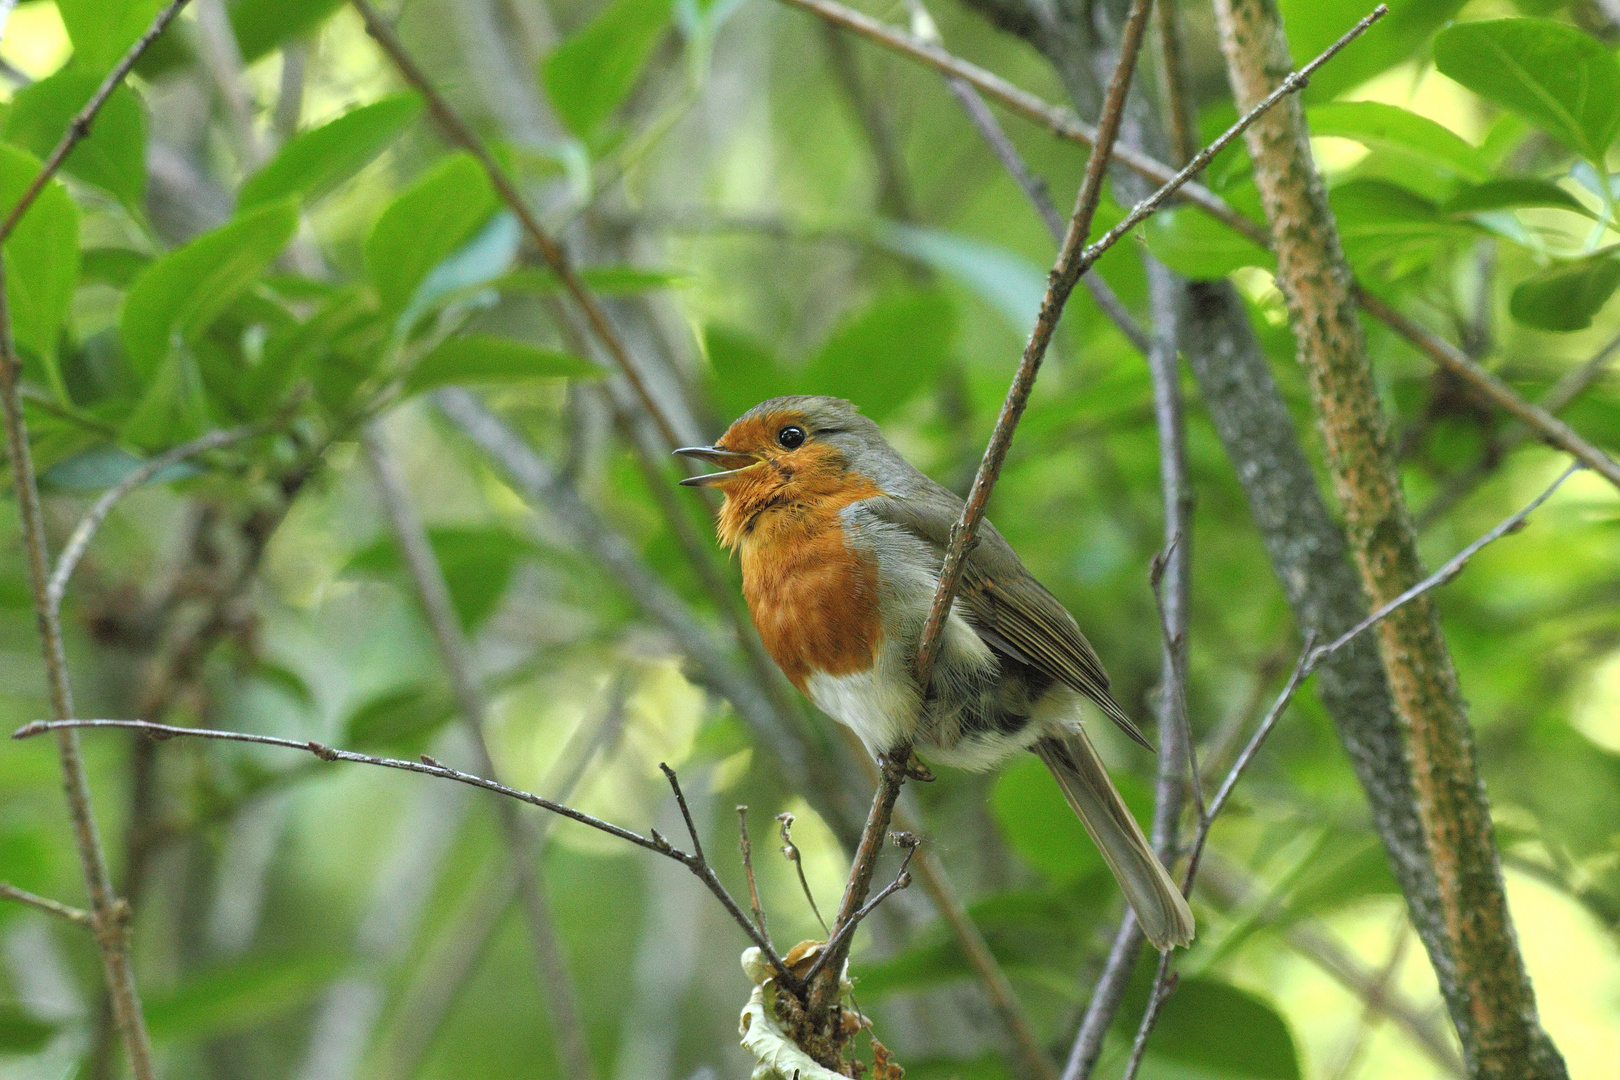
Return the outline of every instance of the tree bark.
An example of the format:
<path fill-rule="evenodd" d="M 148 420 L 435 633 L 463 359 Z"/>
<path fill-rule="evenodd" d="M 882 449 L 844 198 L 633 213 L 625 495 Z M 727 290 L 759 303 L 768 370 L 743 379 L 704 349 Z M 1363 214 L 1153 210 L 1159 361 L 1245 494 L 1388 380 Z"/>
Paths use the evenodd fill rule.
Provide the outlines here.
<path fill-rule="evenodd" d="M 1445 948 L 1432 951 L 1472 1077 L 1565 1077 L 1565 1065 L 1539 1023 L 1532 991 L 1509 916 L 1484 788 L 1477 771 L 1471 731 L 1433 601 L 1424 596 L 1379 624 L 1377 642 L 1405 741 L 1418 817 L 1437 888 Z M 1345 514 L 1349 545 L 1367 598 L 1374 606 L 1391 600 L 1423 576 L 1359 322 L 1350 273 L 1322 184 L 1312 164 L 1302 106 L 1291 98 L 1259 120 L 1245 135 L 1278 257 L 1277 282 L 1287 301 L 1300 361 L 1307 371 L 1337 495 Z M 1215 0 L 1218 28 L 1237 107 L 1242 112 L 1264 97 L 1290 70 L 1291 58 L 1274 0 Z"/>

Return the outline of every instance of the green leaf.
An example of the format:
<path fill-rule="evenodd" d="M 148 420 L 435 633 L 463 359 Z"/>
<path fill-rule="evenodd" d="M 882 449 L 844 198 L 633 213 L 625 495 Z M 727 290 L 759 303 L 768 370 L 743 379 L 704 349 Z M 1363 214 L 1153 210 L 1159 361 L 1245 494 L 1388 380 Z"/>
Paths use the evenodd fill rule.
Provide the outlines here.
<path fill-rule="evenodd" d="M 142 459 L 115 446 L 103 445 L 91 448 L 56 463 L 39 478 L 41 486 L 57 491 L 88 493 L 103 491 L 122 481 L 145 463 Z M 181 462 L 161 470 L 150 479 L 149 484 L 163 484 L 197 475 L 200 470 L 190 462 Z"/>
<path fill-rule="evenodd" d="M 1330 200 L 1346 255 L 1354 266 L 1386 265 L 1429 253 L 1438 245 L 1466 234 L 1470 226 L 1457 222 L 1442 214 L 1434 203 L 1397 185 L 1379 180 L 1356 180 L 1341 185 L 1330 192 Z"/>
<path fill-rule="evenodd" d="M 365 263 L 387 312 L 396 314 L 406 308 L 413 294 L 433 267 L 463 245 L 496 209 L 496 199 L 482 166 L 470 155 L 460 151 L 447 157 L 400 194 L 382 213 L 365 244 Z"/>
<path fill-rule="evenodd" d="M 447 385 L 482 382 L 507 382 L 543 378 L 598 378 L 604 373 L 600 367 L 580 357 L 509 338 L 472 334 L 446 340 L 433 349 L 412 368 L 404 382 L 404 392 L 409 395 Z"/>
<path fill-rule="evenodd" d="M 160 357 L 135 407 L 126 419 L 120 433 L 123 440 L 150 451 L 159 450 L 200 435 L 211 425 L 205 386 L 195 358 L 187 348 L 170 350 Z"/>
<path fill-rule="evenodd" d="M 80 142 L 67 157 L 62 168 L 71 175 L 109 191 L 134 212 L 141 212 L 147 181 L 145 158 L 145 123 L 140 103 L 128 86 L 118 86 L 101 108 L 87 138 Z M 76 114 L 94 96 L 102 77 L 72 66 L 17 92 L 5 124 L 4 139 L 42 158 L 50 154 Z"/>
<path fill-rule="evenodd" d="M 284 199 L 245 213 L 156 260 L 133 282 L 126 296 L 119 328 L 131 365 L 142 378 L 150 378 L 171 348 L 172 340 L 188 341 L 206 329 L 215 318 L 271 264 L 293 235 L 299 218 L 296 200 Z"/>
<path fill-rule="evenodd" d="M 519 561 L 534 554 L 533 545 L 527 540 L 503 529 L 470 527 L 433 527 L 428 530 L 430 542 L 445 578 L 454 605 L 465 630 L 473 631 L 493 613 L 507 587 Z M 345 571 L 390 575 L 399 574 L 404 566 L 392 537 L 384 537 L 356 553 L 345 566 Z"/>
<path fill-rule="evenodd" d="M 96 281 L 122 288 L 127 287 L 152 260 L 143 253 L 127 248 L 90 248 L 82 252 L 81 277 L 87 281 Z"/>
<path fill-rule="evenodd" d="M 37 1020 L 23 1012 L 19 1005 L 9 1002 L 0 1002 L 0 1053 L 21 1055 L 36 1053 L 45 1047 L 56 1030 L 53 1025 Z"/>
<path fill-rule="evenodd" d="M 67 400 L 57 361 L 58 341 L 70 311 L 79 274 L 79 211 L 60 183 L 53 180 L 42 190 L 5 244 L 6 293 L 16 343 L 41 363 L 44 378 L 63 401 Z M 7 214 L 17 205 L 41 168 L 41 162 L 30 154 L 0 143 L 0 213 Z"/>
<path fill-rule="evenodd" d="M 73 66 L 98 78 L 112 68 L 133 43 L 144 33 L 167 0 L 57 0 L 57 7 L 73 47 Z M 173 30 L 172 24 L 165 37 Z"/>
<path fill-rule="evenodd" d="M 180 984 L 166 994 L 146 994 L 145 1011 L 150 1032 L 155 1040 L 198 1039 L 215 1034 L 250 1029 L 309 1003 L 348 961 L 341 951 L 325 950 L 314 955 L 285 958 L 255 957 L 186 976 Z"/>
<path fill-rule="evenodd" d="M 1620 66 L 1605 46 L 1576 28 L 1545 19 L 1506 19 L 1457 24 L 1435 37 L 1435 61 L 1441 72 L 1483 97 L 1513 111 L 1561 140 L 1587 160 L 1600 165 L 1620 128 Z"/>
<path fill-rule="evenodd" d="M 1589 217 L 1595 216 L 1569 192 L 1549 181 L 1531 178 L 1509 178 L 1489 181 L 1463 188 L 1445 202 L 1442 208 L 1448 214 L 1460 216 L 1508 209 L 1531 208 L 1551 208 L 1568 210 Z"/>
<path fill-rule="evenodd" d="M 1096 873 L 1104 866 L 1101 856 L 1046 769 L 1036 758 L 1021 759 L 1003 771 L 994 788 L 990 805 L 1008 843 L 1022 859 L 1053 881 L 1065 881 Z M 1132 776 L 1116 774 L 1114 779 L 1137 817 L 1145 821 L 1152 802 Z"/>
<path fill-rule="evenodd" d="M 1285 1020 L 1271 1005 L 1256 995 L 1210 977 L 1191 976 L 1179 980 L 1174 994 L 1166 1001 L 1149 1045 L 1155 1057 L 1194 1066 L 1198 1075 L 1234 1080 L 1299 1080 L 1301 1074 L 1293 1038 Z M 1127 1005 L 1120 1014 L 1132 1018 L 1139 1016 L 1146 1001 L 1145 984 L 1134 994 L 1127 994 Z"/>
<path fill-rule="evenodd" d="M 589 141 L 629 94 L 670 19 L 672 0 L 616 0 L 570 37 L 545 60 L 541 82 L 562 121 L 574 135 Z"/>
<path fill-rule="evenodd" d="M 292 194 L 312 203 L 357 172 L 379 154 L 421 111 L 420 100 L 413 94 L 400 94 L 351 110 L 328 123 L 296 135 L 269 163 L 242 184 L 238 197 L 239 210 L 248 208 Z"/>
<path fill-rule="evenodd" d="M 1530 327 L 1555 332 L 1571 332 L 1588 328 L 1620 284 L 1620 258 L 1616 257 L 1617 248 L 1609 248 L 1586 257 L 1557 265 L 1517 285 L 1511 294 L 1510 311 L 1515 320 Z"/>
<path fill-rule="evenodd" d="M 417 685 L 387 691 L 365 702 L 345 719 L 343 745 L 354 748 L 402 753 L 411 753 L 426 745 L 430 738 L 455 715 L 454 703 L 443 689 L 425 685 Z"/>
<path fill-rule="evenodd" d="M 1490 167 L 1479 151 L 1451 130 L 1428 118 L 1393 105 L 1369 101 L 1330 103 L 1313 107 L 1308 114 L 1310 132 L 1316 136 L 1334 136 L 1354 140 L 1370 148 L 1389 148 L 1445 170 L 1466 180 L 1484 182 L 1490 175 Z"/>
<path fill-rule="evenodd" d="M 761 401 L 793 391 L 792 378 L 777 362 L 769 350 L 743 332 L 720 326 L 709 326 L 704 331 L 705 347 L 712 371 L 711 396 L 725 419 L 733 419 Z"/>
<path fill-rule="evenodd" d="M 1275 260 L 1267 249 L 1201 211 L 1188 206 L 1172 206 L 1151 217 L 1143 228 L 1143 236 L 1153 256 L 1182 276 L 1196 280 L 1214 280 L 1245 266 L 1271 267 Z M 1251 180 L 1245 180 L 1222 193 L 1228 202 L 1255 220 L 1263 220 L 1257 190 Z"/>
<path fill-rule="evenodd" d="M 690 275 L 674 270 L 611 265 L 576 268 L 576 272 L 584 285 L 594 292 L 603 295 L 630 295 L 659 289 L 683 287 L 691 282 Z M 548 294 L 563 288 L 561 281 L 549 270 L 533 268 L 512 271 L 491 282 L 492 287 L 513 293 Z"/>
<path fill-rule="evenodd" d="M 847 398 L 874 420 L 881 420 L 917 393 L 933 385 L 954 344 L 956 328 L 955 309 L 942 291 L 899 288 L 879 296 L 852 318 L 845 321 L 806 366 L 802 381 L 807 392 Z"/>
<path fill-rule="evenodd" d="M 1424 47 L 1432 34 L 1461 8 L 1466 0 L 1386 0 L 1391 12 L 1312 76 L 1306 95 L 1311 102 L 1326 101 L 1407 59 Z M 1278 0 L 1296 68 L 1310 61 L 1367 14 L 1372 6 L 1361 0 Z"/>
<path fill-rule="evenodd" d="M 251 63 L 277 48 L 286 41 L 307 35 L 342 5 L 344 0 L 233 0 L 229 9 L 230 21 L 244 61 Z"/>

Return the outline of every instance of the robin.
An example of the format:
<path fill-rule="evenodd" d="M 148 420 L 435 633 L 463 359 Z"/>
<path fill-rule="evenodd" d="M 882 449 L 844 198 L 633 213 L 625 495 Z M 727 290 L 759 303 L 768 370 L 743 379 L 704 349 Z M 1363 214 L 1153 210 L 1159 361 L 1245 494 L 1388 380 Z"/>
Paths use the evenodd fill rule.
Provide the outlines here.
<path fill-rule="evenodd" d="M 1079 723 L 1083 712 L 1094 706 L 1140 744 L 1152 748 L 1110 694 L 1108 676 L 1071 615 L 1029 572 L 988 520 L 980 526 L 926 691 L 917 686 L 913 666 L 951 527 L 960 517 L 963 501 L 906 462 L 851 402 L 831 397 L 793 396 L 766 400 L 735 421 L 716 445 L 676 450 L 724 470 L 683 480 L 682 484 L 718 487 L 725 497 L 717 521 L 720 541 L 740 554 L 744 594 L 762 642 L 791 682 L 820 709 L 852 729 L 875 757 L 908 743 L 932 761 L 971 770 L 993 769 L 1019 751 L 1032 750 L 1046 764 L 1124 891 L 1148 939 L 1161 950 L 1191 943 L 1195 923 L 1186 901 L 1152 851 Z"/>

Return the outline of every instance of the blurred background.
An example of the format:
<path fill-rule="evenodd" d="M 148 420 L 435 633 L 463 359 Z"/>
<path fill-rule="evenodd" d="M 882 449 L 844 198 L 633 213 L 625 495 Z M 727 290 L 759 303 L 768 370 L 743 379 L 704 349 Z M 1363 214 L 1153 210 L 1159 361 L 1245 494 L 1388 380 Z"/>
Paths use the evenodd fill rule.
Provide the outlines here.
<path fill-rule="evenodd" d="M 764 906 L 778 944 L 823 936 L 772 820 L 789 811 L 807 887 L 830 916 L 848 865 L 833 804 L 861 818 L 871 787 L 832 724 L 787 692 L 755 713 L 791 712 L 832 772 L 796 766 L 728 696 L 720 670 L 758 674 L 736 642 L 736 566 L 713 546 L 708 504 L 684 489 L 618 380 L 527 368 L 389 382 L 369 358 L 474 335 L 517 341 L 539 357 L 582 350 L 512 216 L 460 168 L 350 7 L 331 0 L 193 0 L 64 181 L 80 250 L 54 337 L 32 352 L 30 412 L 54 545 L 140 454 L 273 409 L 303 379 L 297 427 L 168 473 L 121 503 L 94 544 L 64 611 L 81 714 L 254 731 L 472 767 L 475 756 L 355 433 L 365 419 L 406 475 L 492 700 L 486 740 L 503 780 L 631 827 L 682 835 L 659 762 L 678 768 L 721 877 L 742 896 L 735 807 L 746 804 Z M 681 440 L 707 443 L 758 399 L 799 389 L 851 397 L 916 465 L 960 491 L 972 477 L 1055 253 L 1040 219 L 935 74 L 769 0 L 411 0 L 386 14 L 438 86 L 490 141 L 598 289 Z M 628 1080 L 743 1076 L 753 1064 L 737 1044 L 744 936 L 683 869 L 573 824 L 545 820 L 539 871 L 572 990 L 541 984 L 491 796 L 437 781 L 264 748 L 92 733 L 83 740 L 114 875 L 135 904 L 135 966 L 165 1078 L 558 1077 L 557 1005 L 575 998 L 593 1075 Z M 1612 1076 L 1620 1035 L 1620 498 L 1583 473 L 1437 595 L 1477 735 L 1517 925 L 1546 1026 L 1581 1080 Z M 1197 908 L 1201 929 L 1142 1075 L 1280 1080 L 1453 1076 L 1454 1037 L 1334 729 L 1307 688 L 1284 718 L 1216 830 Z M 1340 209 L 1352 260 L 1533 397 L 1601 353 L 1620 331 L 1620 307 L 1599 295 L 1584 326 L 1548 327 L 1514 291 L 1557 260 L 1604 248 L 1612 189 L 1594 191 L 1557 142 L 1436 72 L 1428 43 L 1444 19 L 1531 14 L 1579 27 L 1608 49 L 1620 34 L 1604 3 L 1392 4 L 1418 27 L 1327 70 L 1307 102 L 1384 102 L 1443 126 L 1474 156 L 1360 129 L 1313 145 L 1332 186 L 1400 183 L 1433 206 L 1460 183 L 1511 174 L 1543 178 L 1572 202 L 1405 223 Z M 1128 712 L 1150 719 L 1162 645 L 1147 568 L 1163 537 L 1150 382 L 1144 359 L 1082 290 L 1072 300 L 991 507 L 991 518 L 1090 636 Z M 1047 1044 L 1063 1058 L 1122 909 L 1118 890 L 1035 759 L 985 777 L 947 771 L 913 790 L 921 827 Z M 1189 710 L 1208 775 L 1219 776 L 1287 673 L 1300 643 L 1232 470 L 1188 377 L 1188 452 L 1194 489 Z M 1523 505 L 1565 467 L 1375 326 L 1372 353 L 1431 568 Z M 853 960 L 859 1002 L 912 1078 L 1011 1076 L 1002 1030 L 954 940 L 915 886 L 860 931 Z M 83 930 L 0 904 L 0 1077 L 111 1076 L 97 955 Z M 158 5 L 144 0 L 0 3 L 5 140 L 37 156 Z M 224 234 L 249 264 L 181 365 L 143 369 L 125 304 L 170 251 L 291 194 L 287 233 L 254 264 L 247 233 Z M 1149 322 L 1143 243 L 1180 272 L 1235 280 L 1312 455 L 1320 453 L 1280 297 L 1265 266 L 1208 240 L 1182 210 L 1114 249 L 1098 269 L 1138 321 Z M 85 902 L 51 745 L 0 745 L 0 878 L 73 904 Z M 13 501 L 0 502 L 0 719 L 14 728 L 48 710 Z M 939 0 L 930 9 L 949 48 L 1058 104 L 1070 94 L 1045 58 L 968 7 Z M 549 472 L 538 488 L 512 478 L 422 393 L 462 381 L 534 450 Z M 1192 95 L 1211 133 L 1233 115 L 1207 5 L 1179 4 Z M 1071 204 L 1085 152 L 1014 116 L 1005 129 L 1060 208 Z M 1605 369 L 1563 415 L 1611 449 L 1620 426 L 1620 376 Z M 1365 13 L 1357 3 L 1282 3 L 1305 57 Z M 1153 759 L 1107 728 L 1092 733 L 1144 821 L 1150 812 Z M 1118 1076 L 1147 988 L 1147 967 L 1132 986 L 1098 1075 Z M 343 313 L 349 302 L 396 317 L 390 353 Z M 303 332 L 302 376 L 254 381 Z M 320 148 L 297 136 L 361 114 Z M 907 25 L 906 5 L 864 3 L 874 17 Z M 1246 168 L 1237 150 L 1211 168 L 1211 184 Z M 183 265 L 169 288 L 201 288 Z"/>

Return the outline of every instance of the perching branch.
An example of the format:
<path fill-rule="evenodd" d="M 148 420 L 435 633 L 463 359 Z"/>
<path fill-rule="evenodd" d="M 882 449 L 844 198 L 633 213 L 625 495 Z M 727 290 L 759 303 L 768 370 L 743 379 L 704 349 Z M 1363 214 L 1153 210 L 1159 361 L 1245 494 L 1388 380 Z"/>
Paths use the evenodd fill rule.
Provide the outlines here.
<path fill-rule="evenodd" d="M 24 739 L 44 733 L 92 729 L 121 729 L 140 732 L 159 740 L 177 737 L 200 738 L 280 747 L 308 752 L 324 761 L 356 763 L 411 772 L 462 783 L 532 805 L 683 864 L 712 892 L 776 971 L 783 986 L 798 991 L 803 986 L 751 922 L 700 853 L 688 853 L 672 845 L 654 829 L 646 836 L 557 802 L 478 775 L 454 769 L 425 754 L 417 761 L 389 758 L 334 748 L 314 740 L 302 741 L 252 733 L 188 727 L 120 719 L 67 719 L 31 722 L 13 732 L 12 739 Z"/>
<path fill-rule="evenodd" d="M 565 251 L 545 230 L 516 186 L 482 140 L 453 109 L 428 76 L 405 49 L 394 30 L 366 0 L 351 0 L 367 31 L 391 61 L 405 82 L 420 94 L 447 140 L 471 153 L 483 167 L 498 197 L 512 210 L 523 229 L 584 316 L 593 334 L 604 348 L 671 449 L 686 441 L 679 437 L 664 410 L 653 397 L 623 341 L 611 323 L 604 308 L 579 277 Z"/>
<path fill-rule="evenodd" d="M 928 42 L 831 0 L 783 0 L 953 77 L 961 79 L 1013 111 L 1049 129 L 1056 136 L 1088 147 L 1095 144 L 1096 131 L 1065 110 L 1050 104 L 994 74 L 965 61 Z M 1571 453 L 1619 486 L 1620 464 L 1540 409 L 1528 403 L 1475 363 L 1457 363 L 1459 352 L 1442 339 L 1405 317 L 1357 285 L 1356 294 L 1366 313 L 1384 322 L 1420 350 L 1527 424 L 1543 439 Z M 1175 195 L 1263 247 L 1272 248 L 1269 232 L 1207 188 L 1189 180 L 1172 189 Z M 1130 146 L 1116 146 L 1112 157 L 1150 181 L 1169 187 L 1178 175 L 1175 169 Z M 1343 46 L 1336 42 L 1330 52 Z"/>

